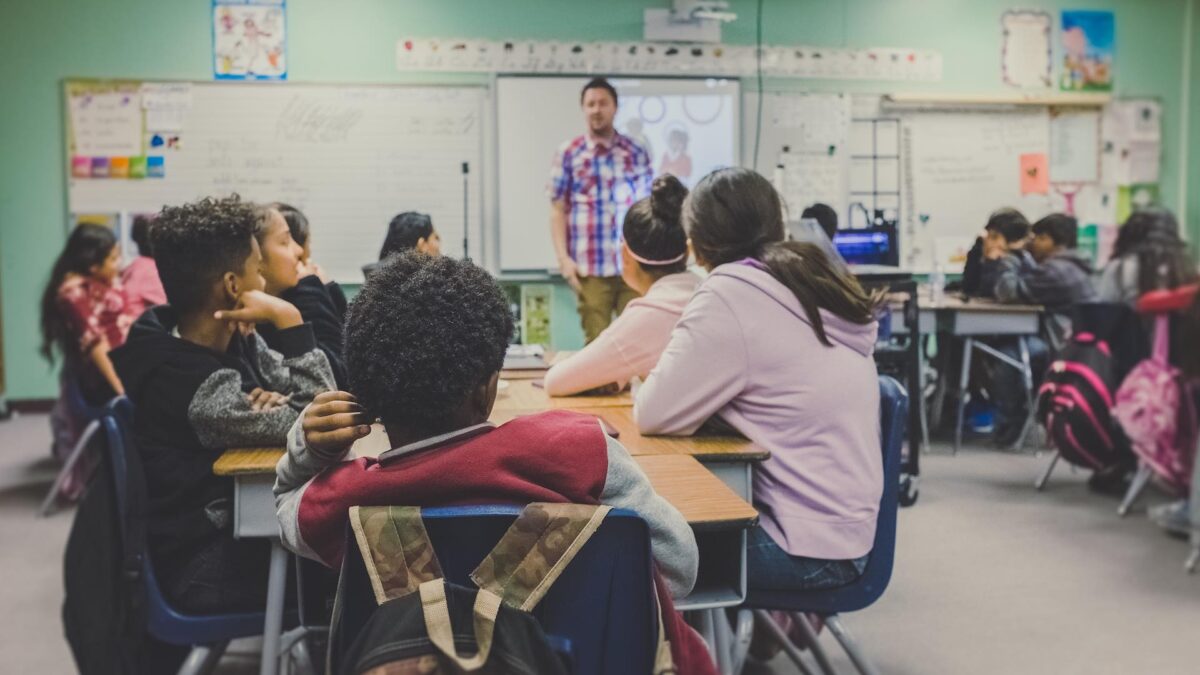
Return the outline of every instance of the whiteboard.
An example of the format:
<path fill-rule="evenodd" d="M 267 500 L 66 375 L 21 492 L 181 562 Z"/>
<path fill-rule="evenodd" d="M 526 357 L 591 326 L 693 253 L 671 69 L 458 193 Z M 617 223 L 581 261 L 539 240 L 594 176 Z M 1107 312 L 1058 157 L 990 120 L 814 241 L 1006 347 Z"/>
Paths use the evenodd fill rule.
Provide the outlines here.
<path fill-rule="evenodd" d="M 71 168 L 79 157 L 68 156 L 68 202 L 71 213 L 153 213 L 168 205 L 236 192 L 248 200 L 285 202 L 302 209 L 312 224 L 313 256 L 336 280 L 353 283 L 362 282 L 361 266 L 376 259 L 390 219 L 399 212 L 413 210 L 430 213 L 446 254 L 461 257 L 464 217 L 471 234 L 471 257 L 482 258 L 482 185 L 486 88 L 478 87 L 343 86 L 266 83 L 182 83 L 184 107 L 164 117 L 163 111 L 145 111 L 159 125 L 175 127 L 176 149 L 161 147 L 146 154 L 163 156 L 163 178 L 72 178 Z M 72 97 L 68 94 L 68 151 L 103 145 L 78 136 L 82 133 L 103 136 L 112 130 L 96 124 L 79 129 L 70 128 Z M 464 210 L 463 162 L 469 163 L 467 214 Z M 149 148 L 151 133 L 148 129 L 144 147 Z"/>
<path fill-rule="evenodd" d="M 557 268 L 549 227 L 550 204 L 547 191 L 554 154 L 561 145 L 587 131 L 580 107 L 580 92 L 588 77 L 531 77 L 509 76 L 496 79 L 497 187 L 500 269 L 510 271 L 548 270 Z M 663 166 L 664 155 L 668 152 L 668 137 L 672 131 L 685 133 L 692 174 L 680 177 L 688 186 L 713 169 L 738 164 L 739 90 L 738 80 L 717 78 L 673 79 L 640 79 L 611 79 L 620 99 L 615 127 L 648 149 L 656 174 Z M 641 126 L 629 127 L 635 118 Z"/>
<path fill-rule="evenodd" d="M 1048 154 L 1050 145 L 1049 114 L 1045 108 L 1034 111 L 991 112 L 941 112 L 925 111 L 906 113 L 902 131 L 902 204 L 901 265 L 916 271 L 929 271 L 938 261 L 949 271 L 962 264 L 958 259 L 972 244 L 976 235 L 981 232 L 990 213 L 1001 207 L 1012 207 L 1021 211 L 1031 222 L 1051 212 L 1051 197 L 1044 194 L 1022 195 L 1020 189 L 1020 156 L 1029 153 Z"/>
<path fill-rule="evenodd" d="M 785 203 L 789 220 L 797 220 L 804 208 L 818 202 L 834 207 L 844 228 L 848 220 L 849 129 L 850 125 L 851 97 L 845 94 L 805 93 L 764 93 L 762 100 L 762 129 L 758 131 L 758 95 L 747 91 L 743 104 L 743 166 L 752 167 L 761 174 L 772 179 Z M 759 147 L 758 162 L 754 164 L 754 149 L 756 134 Z"/>

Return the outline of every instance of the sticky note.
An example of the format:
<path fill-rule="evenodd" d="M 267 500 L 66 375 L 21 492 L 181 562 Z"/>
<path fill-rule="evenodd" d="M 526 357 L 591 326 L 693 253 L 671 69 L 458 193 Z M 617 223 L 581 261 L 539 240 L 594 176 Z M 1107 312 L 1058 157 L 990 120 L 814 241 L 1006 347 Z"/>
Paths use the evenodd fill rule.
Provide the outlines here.
<path fill-rule="evenodd" d="M 161 178 L 165 177 L 165 169 L 164 158 L 161 156 L 150 156 L 146 158 L 146 176 L 150 178 Z"/>
<path fill-rule="evenodd" d="M 109 161 L 109 176 L 112 178 L 120 178 L 124 179 L 129 177 L 129 171 L 130 161 L 128 157 L 112 157 Z"/>
<path fill-rule="evenodd" d="M 147 174 L 147 158 L 143 156 L 129 157 L 129 170 L 128 177 L 132 179 L 138 179 L 145 178 Z"/>
<path fill-rule="evenodd" d="M 105 157 L 94 157 L 91 161 L 91 176 L 94 178 L 107 178 L 109 175 L 109 160 Z"/>
<path fill-rule="evenodd" d="M 91 177 L 91 157 L 74 156 L 72 160 L 71 168 L 72 176 L 76 178 L 87 178 Z"/>
<path fill-rule="evenodd" d="M 1047 194 L 1049 190 L 1049 184 L 1048 161 L 1045 153 L 1027 153 L 1020 155 L 1020 191 L 1022 195 L 1033 194 Z"/>

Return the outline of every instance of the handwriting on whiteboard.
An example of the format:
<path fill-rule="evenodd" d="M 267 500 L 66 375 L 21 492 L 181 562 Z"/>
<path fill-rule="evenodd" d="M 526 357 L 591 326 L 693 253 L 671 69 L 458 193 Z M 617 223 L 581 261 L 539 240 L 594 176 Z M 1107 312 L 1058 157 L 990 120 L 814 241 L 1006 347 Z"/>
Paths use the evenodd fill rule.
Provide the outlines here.
<path fill-rule="evenodd" d="M 277 137 L 282 140 L 291 141 L 328 143 L 345 141 L 351 132 L 363 118 L 364 110 L 360 107 L 325 101 L 321 101 L 298 95 L 290 100 L 281 112 L 277 125 Z"/>

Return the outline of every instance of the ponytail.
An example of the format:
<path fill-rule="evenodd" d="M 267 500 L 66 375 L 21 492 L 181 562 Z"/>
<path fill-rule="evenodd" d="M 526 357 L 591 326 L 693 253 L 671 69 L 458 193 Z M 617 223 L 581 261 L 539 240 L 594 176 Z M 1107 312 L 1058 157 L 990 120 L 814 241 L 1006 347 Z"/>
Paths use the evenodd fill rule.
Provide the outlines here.
<path fill-rule="evenodd" d="M 833 263 L 819 245 L 808 242 L 787 241 L 767 244 L 757 258 L 767 269 L 771 275 L 790 290 L 800 303 L 819 341 L 826 346 L 833 346 L 825 332 L 820 310 L 824 309 L 844 320 L 864 326 L 875 320 L 876 311 L 882 300 L 882 291 L 868 295 L 854 277 Z"/>

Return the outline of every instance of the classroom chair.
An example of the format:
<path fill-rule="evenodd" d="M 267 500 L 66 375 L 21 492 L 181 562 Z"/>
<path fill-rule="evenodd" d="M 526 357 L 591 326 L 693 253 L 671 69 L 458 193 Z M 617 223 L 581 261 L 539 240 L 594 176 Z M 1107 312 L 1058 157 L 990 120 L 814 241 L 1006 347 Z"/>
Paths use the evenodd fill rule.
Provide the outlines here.
<path fill-rule="evenodd" d="M 774 622 L 767 610 L 782 610 L 792 613 L 795 622 L 805 634 L 806 640 L 821 671 L 829 675 L 834 671 L 805 614 L 820 615 L 861 675 L 877 675 L 877 671 L 841 622 L 839 614 L 859 610 L 871 605 L 883 594 L 890 580 L 894 562 L 902 445 L 905 437 L 909 398 L 904 388 L 893 378 L 882 374 L 879 378 L 881 447 L 883 455 L 883 488 L 874 542 L 866 569 L 857 581 L 847 586 L 825 590 L 803 591 L 756 591 L 751 588 L 742 611 L 753 611 L 758 621 L 782 643 L 785 651 L 803 673 L 810 672 L 801 657 L 801 651 Z M 734 661 L 739 664 L 744 661 L 745 655 L 740 653 Z"/>
<path fill-rule="evenodd" d="M 578 675 L 628 675 L 651 672 L 657 643 L 658 622 L 652 574 L 649 532 L 646 523 L 634 512 L 614 508 L 533 611 L 556 649 L 568 655 Z M 522 511 L 520 506 L 461 506 L 422 509 L 423 521 L 447 581 L 473 588 L 469 575 Z M 330 642 L 333 672 L 341 672 L 338 661 L 377 605 L 362 563 L 352 555 L 345 556 L 338 601 L 342 606 L 341 627 L 335 629 Z M 350 534 L 345 550 L 354 552 L 358 547 Z"/>
<path fill-rule="evenodd" d="M 182 614 L 171 607 L 161 593 L 150 557 L 145 550 L 144 520 L 141 515 L 144 509 L 145 485 L 133 443 L 131 430 L 133 407 L 127 398 L 119 397 L 109 404 L 101 420 L 112 469 L 117 506 L 118 525 L 127 559 L 131 561 L 130 574 L 138 576 L 144 589 L 148 634 L 166 644 L 193 647 L 178 673 L 182 675 L 202 675 L 213 671 L 229 642 L 234 639 L 262 635 L 265 615 L 261 612 L 220 615 L 193 616 Z"/>
<path fill-rule="evenodd" d="M 96 433 L 100 431 L 101 421 L 108 409 L 105 405 L 95 406 L 88 403 L 79 384 L 78 379 L 68 366 L 64 366 L 60 379 L 62 401 L 57 404 L 65 407 L 73 419 L 86 423 L 84 427 L 60 469 L 39 508 L 39 515 L 44 517 L 50 515 L 56 511 L 59 496 L 64 486 L 74 473 Z"/>

